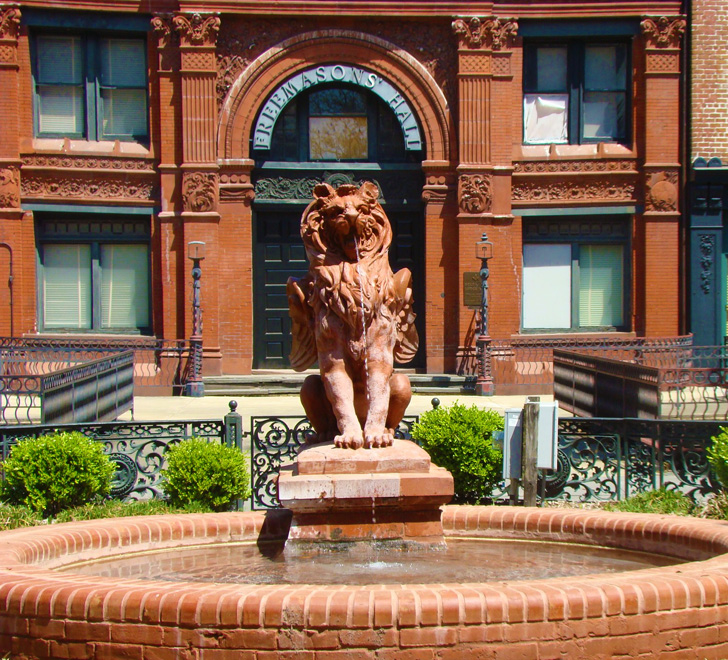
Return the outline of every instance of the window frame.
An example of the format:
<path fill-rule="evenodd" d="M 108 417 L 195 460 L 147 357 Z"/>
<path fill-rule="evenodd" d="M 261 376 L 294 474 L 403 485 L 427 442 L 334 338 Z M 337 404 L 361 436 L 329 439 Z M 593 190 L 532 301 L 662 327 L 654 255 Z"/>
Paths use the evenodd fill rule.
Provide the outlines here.
<path fill-rule="evenodd" d="M 66 233 L 46 229 L 47 225 L 53 222 L 65 223 L 71 219 L 54 217 L 41 219 L 36 226 L 37 276 L 37 315 L 40 331 L 46 333 L 81 334 L 130 334 L 153 335 L 153 287 L 151 261 L 151 241 L 149 235 L 121 234 L 109 231 Z M 45 294 L 43 285 L 45 281 L 45 245 L 90 245 L 91 292 L 91 328 L 67 327 L 55 327 L 47 328 L 45 324 Z M 148 260 L 146 273 L 148 286 L 147 309 L 148 326 L 138 327 L 102 327 L 102 284 L 101 249 L 102 245 L 142 245 L 146 247 Z M 92 226 L 116 222 L 105 217 L 101 221 L 84 218 L 82 214 L 74 215 L 73 220 Z M 129 222 L 130 217 L 121 216 L 117 219 L 121 222 Z"/>
<path fill-rule="evenodd" d="M 631 142 L 633 129 L 632 122 L 632 84 L 634 77 L 632 67 L 632 56 L 633 42 L 632 38 L 597 38 L 588 40 L 583 38 L 532 38 L 524 39 L 523 50 L 522 114 L 522 144 L 528 146 L 543 144 L 564 144 L 575 145 L 605 143 L 611 143 L 627 145 Z M 624 135 L 613 138 L 584 137 L 584 100 L 587 93 L 596 91 L 586 89 L 586 48 L 592 46 L 612 46 L 624 49 L 625 67 L 625 81 L 623 90 L 607 90 L 611 93 L 624 91 Z M 561 92 L 541 92 L 545 94 L 561 94 L 568 95 L 567 108 L 567 138 L 565 142 L 530 142 L 526 140 L 525 101 L 527 95 L 539 94 L 536 81 L 537 63 L 537 49 L 563 47 L 567 49 L 566 62 L 566 90 Z"/>
<path fill-rule="evenodd" d="M 84 30 L 66 29 L 37 29 L 31 33 L 31 70 L 33 89 L 32 99 L 34 138 L 66 138 L 93 141 L 117 141 L 150 144 L 150 117 L 149 88 L 150 77 L 147 34 L 135 32 L 111 32 L 89 33 Z M 39 81 L 39 42 L 42 37 L 77 37 L 81 44 L 81 55 L 83 59 L 82 83 L 83 115 L 83 132 L 42 132 L 40 126 L 40 100 L 39 87 L 49 84 Z M 120 87 L 101 84 L 101 45 L 103 41 L 112 39 L 140 41 L 143 46 L 145 80 L 144 87 L 127 87 L 131 89 L 143 89 L 145 102 L 143 111 L 145 120 L 145 133 L 137 135 L 113 134 L 103 134 L 102 90 Z"/>
<path fill-rule="evenodd" d="M 616 233 L 600 235 L 594 235 L 588 231 L 581 233 L 575 231 L 557 232 L 552 231 L 533 236 L 526 236 L 527 223 L 524 217 L 524 231 L 522 256 L 526 245 L 567 244 L 571 246 L 571 260 L 570 265 L 571 275 L 570 328 L 524 328 L 525 294 L 524 286 L 521 295 L 521 334 L 591 333 L 600 332 L 629 332 L 631 327 L 631 302 L 632 280 L 631 255 L 631 221 L 619 216 L 612 216 L 614 223 L 624 223 L 624 232 L 622 236 Z M 617 326 L 579 326 L 580 264 L 580 252 L 582 247 L 589 245 L 617 246 L 622 248 L 622 324 Z M 573 216 L 564 219 L 564 223 L 575 228 L 581 222 L 594 222 L 594 218 Z M 535 222 L 527 224 L 538 225 L 538 219 L 532 218 Z M 526 264 L 522 262 L 522 279 Z"/>

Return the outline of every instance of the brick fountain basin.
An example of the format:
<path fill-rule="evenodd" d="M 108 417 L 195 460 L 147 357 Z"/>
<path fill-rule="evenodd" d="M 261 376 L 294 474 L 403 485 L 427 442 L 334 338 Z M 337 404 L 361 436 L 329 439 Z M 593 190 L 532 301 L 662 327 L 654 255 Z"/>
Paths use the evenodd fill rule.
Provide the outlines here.
<path fill-rule="evenodd" d="M 138 580 L 77 575 L 53 570 L 70 563 L 150 550 L 258 539 L 265 520 L 261 513 L 158 516 L 69 523 L 0 533 L 0 652 L 14 658 L 130 658 L 134 659 L 199 658 L 263 660 L 269 658 L 349 659 L 388 658 L 459 660 L 491 658 L 611 657 L 615 656 L 720 658 L 728 656 L 728 524 L 676 517 L 574 510 L 447 506 L 442 519 L 446 537 L 507 538 L 600 545 L 680 557 L 685 563 L 630 572 L 526 581 L 455 584 L 333 586 L 221 584 Z"/>

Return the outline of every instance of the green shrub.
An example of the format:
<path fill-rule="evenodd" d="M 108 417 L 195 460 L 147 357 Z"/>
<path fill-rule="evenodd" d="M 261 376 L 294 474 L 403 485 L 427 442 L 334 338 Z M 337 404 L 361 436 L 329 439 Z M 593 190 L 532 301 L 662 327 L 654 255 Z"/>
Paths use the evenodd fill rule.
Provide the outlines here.
<path fill-rule="evenodd" d="M 609 511 L 644 513 L 652 513 L 682 515 L 690 515 L 695 508 L 692 500 L 678 491 L 663 488 L 656 490 L 643 492 L 630 497 L 623 501 L 607 504 L 604 508 Z"/>
<path fill-rule="evenodd" d="M 456 403 L 448 408 L 438 408 L 424 413 L 412 430 L 412 436 L 429 454 L 435 464 L 450 471 L 453 475 L 455 492 L 454 502 L 476 503 L 489 496 L 494 485 L 501 480 L 502 462 L 502 453 L 492 442 L 492 433 L 503 429 L 504 420 L 497 412 L 480 409 L 474 405 L 469 407 Z"/>
<path fill-rule="evenodd" d="M 707 454 L 708 462 L 723 488 L 728 488 L 728 428 L 722 427 L 719 435 L 712 437 L 712 444 L 707 450 Z"/>
<path fill-rule="evenodd" d="M 167 456 L 168 468 L 162 471 L 164 492 L 173 506 L 183 506 L 195 503 L 207 507 L 213 511 L 228 511 L 235 500 L 248 498 L 250 494 L 249 477 L 246 458 L 239 450 L 196 438 L 191 438 L 169 449 Z"/>
<path fill-rule="evenodd" d="M 63 432 L 24 440 L 14 446 L 9 457 L 2 465 L 6 478 L 0 485 L 0 499 L 11 504 L 21 504 L 46 516 L 54 516 L 64 509 L 83 504 L 108 494 L 115 469 L 113 464 L 103 452 L 101 445 L 77 432 Z"/>

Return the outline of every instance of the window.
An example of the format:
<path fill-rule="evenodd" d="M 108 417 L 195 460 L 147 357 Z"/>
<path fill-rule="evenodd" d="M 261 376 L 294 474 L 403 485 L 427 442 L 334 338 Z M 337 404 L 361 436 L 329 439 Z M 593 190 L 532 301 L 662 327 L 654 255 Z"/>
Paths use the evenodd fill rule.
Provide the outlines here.
<path fill-rule="evenodd" d="M 581 143 L 604 141 L 623 141 L 627 139 L 629 61 L 627 44 L 569 42 L 564 44 L 551 43 L 527 44 L 524 48 L 524 104 L 523 108 L 524 144 Z"/>
<path fill-rule="evenodd" d="M 142 39 L 61 34 L 40 34 L 35 39 L 35 56 L 34 65 L 36 108 L 36 134 L 41 137 L 72 137 L 93 140 L 142 140 L 148 135 L 146 42 Z"/>
<path fill-rule="evenodd" d="M 627 265 L 626 261 L 627 223 L 622 221 L 599 220 L 549 221 L 524 219 L 522 329 L 532 331 L 625 329 L 627 322 L 626 301 Z"/>
<path fill-rule="evenodd" d="M 149 252 L 148 242 L 131 242 L 143 223 L 136 222 L 116 223 L 78 221 L 45 222 L 41 227 L 39 283 L 42 325 L 45 330 L 79 330 L 148 332 L 150 328 Z M 115 228 L 118 237 L 111 236 Z"/>
<path fill-rule="evenodd" d="M 266 157 L 273 161 L 292 162 L 365 162 L 369 161 L 390 162 L 400 162 L 416 161 L 416 156 L 405 150 L 402 130 L 393 111 L 379 98 L 354 87 L 340 86 L 322 86 L 291 100 L 277 119 L 273 132 L 270 150 Z"/>

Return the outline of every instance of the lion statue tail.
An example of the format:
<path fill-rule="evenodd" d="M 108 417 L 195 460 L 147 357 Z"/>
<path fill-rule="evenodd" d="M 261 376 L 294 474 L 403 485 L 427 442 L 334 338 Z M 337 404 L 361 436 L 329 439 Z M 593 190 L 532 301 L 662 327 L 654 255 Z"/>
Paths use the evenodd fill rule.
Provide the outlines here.
<path fill-rule="evenodd" d="M 307 278 L 300 279 L 292 277 L 288 279 L 286 287 L 289 306 L 289 313 L 292 323 L 292 349 L 289 357 L 292 368 L 296 371 L 304 371 L 313 365 L 317 359 L 317 354 L 313 323 L 313 311 L 307 301 L 304 289 L 307 283 Z"/>
<path fill-rule="evenodd" d="M 394 358 L 397 362 L 406 363 L 413 359 L 419 347 L 419 337 L 414 323 L 416 316 L 413 310 L 412 275 L 409 269 L 404 268 L 394 273 L 394 288 L 396 300 L 397 338 L 394 349 Z"/>

